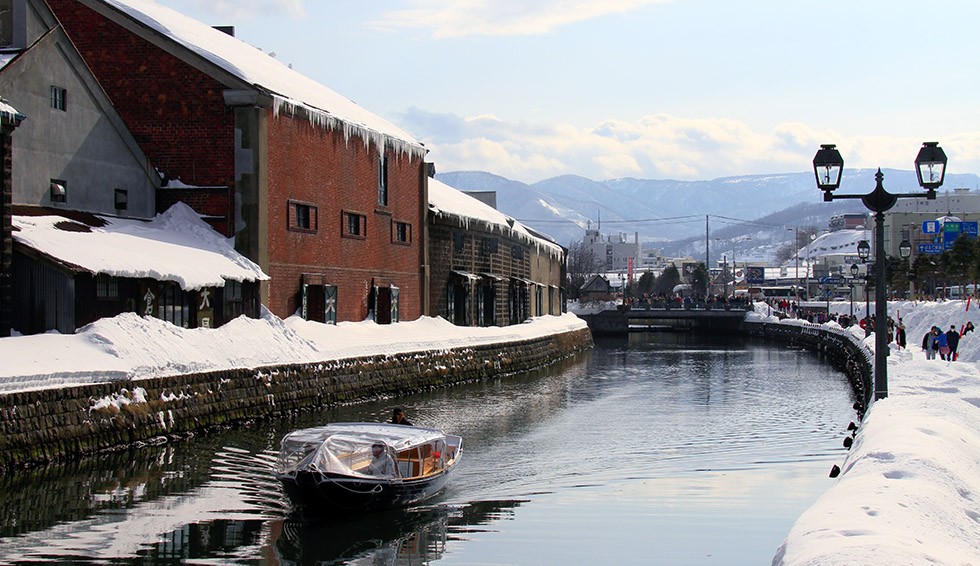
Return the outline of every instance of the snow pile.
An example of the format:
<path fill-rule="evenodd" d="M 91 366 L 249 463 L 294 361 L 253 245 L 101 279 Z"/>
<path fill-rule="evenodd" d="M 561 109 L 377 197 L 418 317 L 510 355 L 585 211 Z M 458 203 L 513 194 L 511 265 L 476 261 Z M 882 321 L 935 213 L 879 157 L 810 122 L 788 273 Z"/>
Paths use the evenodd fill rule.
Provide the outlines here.
<path fill-rule="evenodd" d="M 369 321 L 355 323 L 343 322 L 335 326 L 306 321 L 295 315 L 284 321 L 267 312 L 262 319 L 240 317 L 217 329 L 184 329 L 155 318 L 128 313 L 94 322 L 73 335 L 49 334 L 0 338 L 0 393 L 165 376 L 225 369 L 254 368 L 277 364 L 329 361 L 364 356 L 435 350 L 523 340 L 585 328 L 585 322 L 573 315 L 539 317 L 523 324 L 505 327 L 459 328 L 440 318 L 423 317 L 419 320 L 388 325 L 379 325 Z"/>
<path fill-rule="evenodd" d="M 975 305 L 967 312 L 963 301 L 889 303 L 889 314 L 896 319 L 900 315 L 908 328 L 909 348 L 901 350 L 892 342 L 888 365 L 889 397 L 874 402 L 860 427 L 835 483 L 798 519 L 774 557 L 773 565 L 891 564 L 980 564 L 980 341 L 980 336 L 972 332 L 961 339 L 958 361 L 926 360 L 921 348 L 921 337 L 933 325 L 960 329 L 967 320 L 980 321 Z M 832 312 L 849 312 L 850 303 L 831 303 Z M 863 330 L 852 327 L 855 336 L 863 338 Z M 874 335 L 863 342 L 873 349 Z"/>

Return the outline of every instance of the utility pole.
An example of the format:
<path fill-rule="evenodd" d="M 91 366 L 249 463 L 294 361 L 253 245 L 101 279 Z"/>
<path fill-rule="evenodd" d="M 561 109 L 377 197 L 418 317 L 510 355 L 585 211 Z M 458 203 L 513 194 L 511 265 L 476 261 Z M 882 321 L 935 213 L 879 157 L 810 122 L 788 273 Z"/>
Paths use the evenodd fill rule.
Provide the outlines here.
<path fill-rule="evenodd" d="M 705 235 L 706 249 L 706 259 L 705 263 L 707 272 L 706 275 L 705 300 L 707 300 L 710 295 L 710 286 L 711 282 L 709 257 L 710 259 L 709 240 L 709 215 L 705 215 L 705 221 L 706 231 Z"/>

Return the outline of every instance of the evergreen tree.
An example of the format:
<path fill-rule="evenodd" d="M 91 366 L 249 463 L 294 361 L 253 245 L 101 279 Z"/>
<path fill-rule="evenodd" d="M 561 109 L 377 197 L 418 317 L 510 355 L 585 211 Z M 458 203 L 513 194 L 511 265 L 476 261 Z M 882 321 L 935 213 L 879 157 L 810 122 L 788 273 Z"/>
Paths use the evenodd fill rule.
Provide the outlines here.
<path fill-rule="evenodd" d="M 965 234 L 961 234 L 954 242 L 951 248 L 948 252 L 948 264 L 946 272 L 950 285 L 956 285 L 965 286 L 969 281 L 971 269 L 975 256 L 975 241 Z"/>
<path fill-rule="evenodd" d="M 681 280 L 679 270 L 673 265 L 669 265 L 664 271 L 655 281 L 653 291 L 657 294 L 664 294 L 668 296 L 671 296 L 674 287 L 679 284 Z"/>

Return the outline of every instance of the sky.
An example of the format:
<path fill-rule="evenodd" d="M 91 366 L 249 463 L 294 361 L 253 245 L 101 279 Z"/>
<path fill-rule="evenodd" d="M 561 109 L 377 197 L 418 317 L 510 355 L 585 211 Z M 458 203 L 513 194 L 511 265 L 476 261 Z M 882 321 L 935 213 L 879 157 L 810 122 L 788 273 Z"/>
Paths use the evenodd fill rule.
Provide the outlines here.
<path fill-rule="evenodd" d="M 422 139 L 438 171 L 482 170 L 527 183 L 569 173 L 600 180 L 624 177 L 695 180 L 737 175 L 808 171 L 820 143 L 837 143 L 848 167 L 910 169 L 922 141 L 939 141 L 949 157 L 949 173 L 980 173 L 980 114 L 972 94 L 980 90 L 980 40 L 972 26 L 980 17 L 980 4 L 967 0 L 939 0 L 926 6 L 909 0 L 823 1 L 819 5 L 775 0 L 539 0 L 533 3 L 514 0 L 409 0 L 358 3 L 303 0 L 158 0 L 163 4 L 212 25 L 235 25 L 237 36 Z"/>

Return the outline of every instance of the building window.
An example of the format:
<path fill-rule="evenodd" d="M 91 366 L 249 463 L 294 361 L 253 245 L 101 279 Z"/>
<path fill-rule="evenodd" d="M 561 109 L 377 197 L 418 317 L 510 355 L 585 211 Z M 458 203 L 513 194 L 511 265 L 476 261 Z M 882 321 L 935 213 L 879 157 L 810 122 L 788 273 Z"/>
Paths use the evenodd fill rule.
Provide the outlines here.
<path fill-rule="evenodd" d="M 289 230 L 306 232 L 317 232 L 318 226 L 317 207 L 310 204 L 296 201 L 288 201 L 287 212 L 287 227 Z"/>
<path fill-rule="evenodd" d="M 66 203 L 67 199 L 67 184 L 65 180 L 57 179 L 50 179 L 50 201 L 53 203 Z"/>
<path fill-rule="evenodd" d="M 407 244 L 411 243 L 411 225 L 405 222 L 393 221 L 392 224 L 392 241 L 396 243 Z"/>
<path fill-rule="evenodd" d="M 161 283 L 159 295 L 157 298 L 157 317 L 179 327 L 190 328 L 190 305 L 188 300 L 187 293 L 183 292 L 180 287 L 173 283 Z"/>
<path fill-rule="evenodd" d="M 512 258 L 516 260 L 523 260 L 525 255 L 523 247 L 516 245 L 512 247 Z"/>
<path fill-rule="evenodd" d="M 464 234 L 460 231 L 456 231 L 453 233 L 453 237 L 454 253 L 461 253 L 464 248 Z"/>
<path fill-rule="evenodd" d="M 114 201 L 116 210 L 126 210 L 128 207 L 128 191 L 125 189 L 115 189 Z"/>
<path fill-rule="evenodd" d="M 497 239 L 483 239 L 483 247 L 484 253 L 488 255 L 493 254 L 498 252 L 499 243 Z"/>
<path fill-rule="evenodd" d="M 51 108 L 63 111 L 66 111 L 66 89 L 52 85 L 50 87 L 50 104 Z"/>
<path fill-rule="evenodd" d="M 383 149 L 378 162 L 378 204 L 382 206 L 388 206 L 388 168 L 386 156 Z"/>
<path fill-rule="evenodd" d="M 104 274 L 99 274 L 96 278 L 96 298 L 99 300 L 118 300 L 119 296 L 118 285 L 118 280 L 111 276 Z"/>
<path fill-rule="evenodd" d="M 362 239 L 366 238 L 366 216 L 358 213 L 346 211 L 342 213 L 342 236 L 345 237 Z"/>
<path fill-rule="evenodd" d="M 231 280 L 225 280 L 223 291 L 223 314 L 225 320 L 231 320 L 245 313 L 244 312 L 243 287 L 242 282 Z"/>

